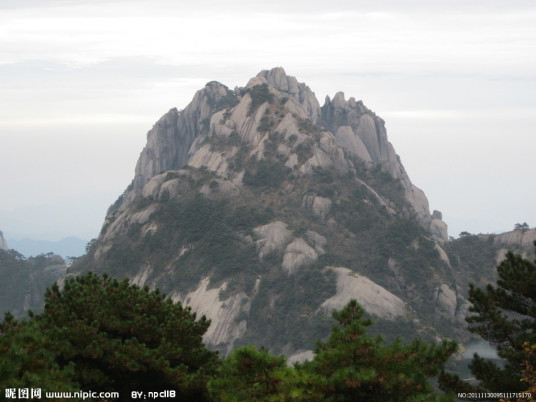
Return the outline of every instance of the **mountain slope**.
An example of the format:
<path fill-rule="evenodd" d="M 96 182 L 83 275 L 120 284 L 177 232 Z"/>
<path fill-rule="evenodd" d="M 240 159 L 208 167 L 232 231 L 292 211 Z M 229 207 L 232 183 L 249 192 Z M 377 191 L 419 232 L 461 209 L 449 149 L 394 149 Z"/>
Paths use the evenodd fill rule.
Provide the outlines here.
<path fill-rule="evenodd" d="M 6 251 L 0 249 L 0 315 L 9 312 L 18 318 L 24 318 L 29 310 L 36 312 L 40 311 L 43 306 L 45 290 L 59 279 L 63 277 L 67 268 L 64 260 L 58 255 L 52 253 L 44 254 L 26 259 L 23 255 L 12 249 Z"/>
<path fill-rule="evenodd" d="M 171 109 L 149 130 L 147 143 L 137 163 L 133 183 L 109 209 L 101 233 L 87 254 L 69 269 L 72 275 L 86 271 L 106 271 L 117 277 L 129 277 L 135 284 L 157 287 L 213 320 L 204 340 L 225 353 L 240 344 L 253 343 L 287 354 L 311 348 L 315 340 L 327 335 L 331 322 L 328 312 L 355 297 L 377 319 L 379 328 L 408 337 L 456 336 L 463 332 L 464 291 L 459 289 L 446 252 L 447 228 L 439 212 L 430 213 L 425 194 L 412 184 L 387 137 L 383 120 L 354 98 L 346 100 L 340 92 L 320 106 L 312 90 L 278 68 L 258 73 L 245 87 L 232 90 L 217 82 L 208 83 L 184 110 Z"/>

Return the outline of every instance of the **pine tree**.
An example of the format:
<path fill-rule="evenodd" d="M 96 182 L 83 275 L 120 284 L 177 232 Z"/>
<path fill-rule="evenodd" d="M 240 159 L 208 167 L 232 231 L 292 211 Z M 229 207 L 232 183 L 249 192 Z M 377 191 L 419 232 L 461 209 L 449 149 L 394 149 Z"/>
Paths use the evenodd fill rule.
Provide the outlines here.
<path fill-rule="evenodd" d="M 54 354 L 45 348 L 45 337 L 35 320 L 19 322 L 10 313 L 6 313 L 4 320 L 0 325 L 0 392 L 4 393 L 8 389 L 20 389 L 37 388 L 45 390 L 68 391 L 76 391 L 80 389 L 79 385 L 74 381 L 74 371 L 72 363 L 61 367 L 56 363 Z"/>
<path fill-rule="evenodd" d="M 536 261 L 532 262 L 512 253 L 508 252 L 505 259 L 497 267 L 499 279 L 496 286 L 488 285 L 485 290 L 470 285 L 469 294 L 469 301 L 473 304 L 469 311 L 475 314 L 468 317 L 469 330 L 490 342 L 497 350 L 499 357 L 506 360 L 505 367 L 500 367 L 475 355 L 470 367 L 474 375 L 480 382 L 480 386 L 490 391 L 502 392 L 506 391 L 510 392 L 523 391 L 527 385 L 520 381 L 523 377 L 523 368 L 528 364 L 533 368 L 536 364 L 536 355 L 525 352 L 526 345 L 534 345 L 536 341 Z"/>
<path fill-rule="evenodd" d="M 531 394 L 532 398 L 536 396 L 536 367 L 528 360 L 534 360 L 536 357 L 536 343 L 531 345 L 527 343 L 524 347 L 526 354 L 527 358 L 523 364 L 524 368 L 522 372 L 523 376 L 522 380 L 525 384 L 526 387 L 525 392 Z"/>
<path fill-rule="evenodd" d="M 323 395 L 311 385 L 320 382 L 319 376 L 306 370 L 291 367 L 287 365 L 287 359 L 283 356 L 275 356 L 271 354 L 264 348 L 258 349 L 254 346 L 248 345 L 236 349 L 227 357 L 223 359 L 216 376 L 208 383 L 213 401 L 284 401 L 307 402 L 320 402 L 324 400 Z"/>
<path fill-rule="evenodd" d="M 303 364 L 303 368 L 319 375 L 320 382 L 311 385 L 324 395 L 324 400 L 343 401 L 365 400 L 370 401 L 405 401 L 420 397 L 443 398 L 434 394 L 434 390 L 427 380 L 437 375 L 450 355 L 456 350 L 456 342 L 444 341 L 441 345 L 429 344 L 417 340 L 405 345 L 399 341 L 383 346 L 381 337 L 372 337 L 366 334 L 366 330 L 373 322 L 364 316 L 365 311 L 354 299 L 339 312 L 334 312 L 333 316 L 340 324 L 332 329 L 329 339 L 325 342 L 319 342 L 315 351 L 315 357 L 312 362 Z"/>
<path fill-rule="evenodd" d="M 44 312 L 21 324 L 8 315 L 1 326 L 0 349 L 2 356 L 0 363 L 0 374 L 7 373 L 13 384 L 28 384 L 28 375 L 34 373 L 34 386 L 44 384 L 39 379 L 57 378 L 66 380 L 58 384 L 65 388 L 75 384 L 78 390 L 118 391 L 122 400 L 130 400 L 131 391 L 150 391 L 175 390 L 179 400 L 203 401 L 208 399 L 206 383 L 217 366 L 217 354 L 208 350 L 202 342 L 202 337 L 210 323 L 204 316 L 197 320 L 195 314 L 159 292 L 129 284 L 128 279 L 120 282 L 106 275 L 100 276 L 89 273 L 82 276 L 66 280 L 62 290 L 56 284 L 46 291 Z M 48 390 L 58 390 L 52 385 Z"/>
<path fill-rule="evenodd" d="M 210 381 L 210 389 L 214 400 L 226 401 L 249 400 L 253 401 L 262 400 L 268 400 L 271 396 L 281 395 L 283 381 L 286 373 L 290 368 L 286 368 L 286 360 L 284 356 L 277 357 L 272 355 L 265 349 L 257 350 L 253 345 L 241 347 L 235 350 L 228 356 L 222 360 L 217 377 Z"/>

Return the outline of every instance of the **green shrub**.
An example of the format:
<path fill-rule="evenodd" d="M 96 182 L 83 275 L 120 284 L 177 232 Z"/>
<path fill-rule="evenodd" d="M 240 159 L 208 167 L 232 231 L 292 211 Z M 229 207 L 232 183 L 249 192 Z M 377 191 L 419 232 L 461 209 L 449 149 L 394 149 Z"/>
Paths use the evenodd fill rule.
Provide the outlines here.
<path fill-rule="evenodd" d="M 308 140 L 297 145 L 295 149 L 298 159 L 299 164 L 303 163 L 313 156 L 313 149 L 312 144 L 310 140 Z"/>
<path fill-rule="evenodd" d="M 234 91 L 228 90 L 226 95 L 219 99 L 216 103 L 214 107 L 216 112 L 219 111 L 226 109 L 229 109 L 235 106 L 239 103 L 239 100 Z"/>
<path fill-rule="evenodd" d="M 265 187 L 278 188 L 288 176 L 290 169 L 281 162 L 279 161 L 273 161 L 261 160 L 256 163 L 257 166 L 252 174 L 251 169 L 246 170 L 243 180 L 244 184 L 255 187 Z"/>
<path fill-rule="evenodd" d="M 249 108 L 248 116 L 253 114 L 257 110 L 259 106 L 266 102 L 273 103 L 273 95 L 269 91 L 268 84 L 262 84 L 260 85 L 256 85 L 252 87 L 249 91 L 252 101 Z"/>

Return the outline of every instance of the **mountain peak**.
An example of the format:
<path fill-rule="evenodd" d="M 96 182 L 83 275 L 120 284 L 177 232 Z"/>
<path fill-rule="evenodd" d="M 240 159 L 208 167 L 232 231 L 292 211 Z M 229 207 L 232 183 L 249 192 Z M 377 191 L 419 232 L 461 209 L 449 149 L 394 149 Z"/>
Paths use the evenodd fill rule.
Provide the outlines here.
<path fill-rule="evenodd" d="M 183 110 L 172 109 L 162 116 L 148 133 L 146 145 L 139 158 L 133 183 L 109 210 L 99 238 L 86 257 L 74 266 L 73 273 L 95 268 L 120 277 L 128 276 L 137 285 L 159 287 L 174 299 L 187 303 L 200 314 L 206 314 L 213 322 L 206 341 L 229 352 L 236 342 L 275 342 L 281 350 L 294 351 L 302 341 L 293 338 L 288 347 L 282 333 L 297 321 L 309 326 L 301 331 L 311 336 L 317 323 L 324 323 L 324 311 L 353 297 L 368 306 L 381 304 L 383 308 L 370 312 L 386 320 L 426 316 L 431 319 L 426 300 L 443 300 L 434 289 L 454 297 L 446 310 L 453 321 L 458 319 L 453 303 L 462 300 L 449 276 L 449 261 L 444 248 L 448 232 L 439 212 L 431 215 L 425 193 L 413 185 L 387 137 L 384 121 L 362 103 L 339 92 L 320 107 L 315 95 L 308 86 L 278 67 L 258 73 L 243 87 L 232 90 L 215 80 L 207 83 Z M 273 329 L 265 328 L 262 317 L 277 321 Z"/>
<path fill-rule="evenodd" d="M 133 186 L 125 194 L 121 202 L 130 203 L 143 192 L 143 188 L 154 177 L 165 171 L 181 169 L 187 165 L 198 168 L 203 166 L 239 186 L 246 170 L 236 171 L 238 146 L 248 147 L 249 154 L 258 160 L 267 158 L 266 146 L 276 146 L 276 153 L 285 158 L 284 166 L 300 174 L 311 174 L 315 168 L 334 169 L 341 173 L 351 172 L 355 176 L 358 163 L 370 169 L 375 166 L 401 183 L 410 209 L 402 208 L 400 212 L 408 216 L 414 216 L 426 230 L 442 241 L 447 241 L 446 225 L 439 219 L 432 218 L 426 197 L 422 191 L 413 185 L 387 137 L 384 121 L 353 97 L 346 100 L 343 92 L 337 92 L 332 100 L 327 96 L 324 106 L 320 107 L 314 92 L 305 84 L 288 75 L 282 67 L 276 67 L 269 70 L 263 70 L 250 80 L 245 87 L 232 90 L 217 81 L 211 81 L 194 95 L 193 100 L 182 110 L 172 109 L 158 120 L 147 136 L 148 141 L 138 160 Z M 269 145 L 271 136 L 280 136 L 280 143 Z M 221 144 L 225 140 L 228 147 L 214 146 L 214 140 Z M 380 200 L 387 205 L 393 200 Z M 233 143 L 230 138 L 235 138 L 239 143 Z"/>
<path fill-rule="evenodd" d="M 266 84 L 287 96 L 292 98 L 298 102 L 309 117 L 311 119 L 315 122 L 317 121 L 320 115 L 320 106 L 315 95 L 306 84 L 298 82 L 296 78 L 292 76 L 288 76 L 282 67 L 276 67 L 269 70 L 263 70 L 248 82 L 246 88 L 250 88 L 256 85 L 262 84 Z"/>
<path fill-rule="evenodd" d="M 269 85 L 282 92 L 290 95 L 294 97 L 299 94 L 298 82 L 296 78 L 291 76 L 287 76 L 285 70 L 281 67 L 277 67 L 270 70 L 263 70 L 255 77 L 260 79 L 265 82 Z"/>

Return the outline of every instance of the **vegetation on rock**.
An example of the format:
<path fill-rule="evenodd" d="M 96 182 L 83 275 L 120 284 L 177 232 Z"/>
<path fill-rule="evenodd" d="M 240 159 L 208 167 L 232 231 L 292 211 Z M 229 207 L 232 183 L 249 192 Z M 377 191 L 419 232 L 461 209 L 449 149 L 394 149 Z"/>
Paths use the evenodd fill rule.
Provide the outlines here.
<path fill-rule="evenodd" d="M 28 309 L 37 311 L 42 309 L 43 305 L 43 296 L 45 289 L 53 283 L 64 274 L 66 268 L 65 261 L 58 255 L 51 253 L 41 254 L 34 257 L 26 258 L 15 250 L 0 250 L 0 313 L 8 311 L 16 317 L 23 317 Z"/>
<path fill-rule="evenodd" d="M 270 92 L 267 84 L 259 84 L 261 85 L 256 85 L 252 87 L 249 91 L 251 98 L 251 103 L 248 111 L 248 115 L 253 114 L 263 103 L 268 102 L 270 103 L 273 102 L 273 96 Z"/>
<path fill-rule="evenodd" d="M 66 281 L 62 291 L 56 284 L 46 291 L 45 311 L 39 315 L 31 315 L 29 320 L 17 322 L 9 313 L 0 325 L 0 375 L 7 388 L 42 388 L 48 391 L 75 391 L 80 389 L 119 392 L 120 400 L 129 400 L 132 389 L 143 392 L 173 390 L 178 400 L 247 401 L 289 400 L 304 401 L 324 401 L 383 400 L 404 401 L 422 397 L 444 398 L 435 394 L 427 379 L 436 375 L 457 346 L 452 341 L 432 346 L 417 340 L 405 346 L 399 341 L 384 346 L 379 337 L 373 338 L 366 334 L 366 328 L 372 324 L 354 299 L 342 311 L 332 313 L 338 324 L 334 327 L 328 340 L 318 343 L 314 360 L 293 367 L 287 366 L 285 357 L 272 355 L 265 349 L 246 346 L 237 349 L 224 359 L 218 361 L 217 354 L 206 349 L 201 340 L 210 323 L 204 317 L 200 318 L 159 292 L 129 284 L 127 280 L 119 282 L 106 275 L 88 274 Z"/>

